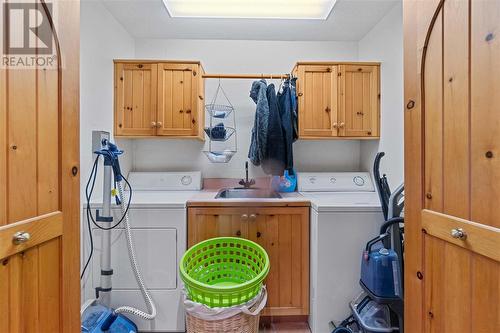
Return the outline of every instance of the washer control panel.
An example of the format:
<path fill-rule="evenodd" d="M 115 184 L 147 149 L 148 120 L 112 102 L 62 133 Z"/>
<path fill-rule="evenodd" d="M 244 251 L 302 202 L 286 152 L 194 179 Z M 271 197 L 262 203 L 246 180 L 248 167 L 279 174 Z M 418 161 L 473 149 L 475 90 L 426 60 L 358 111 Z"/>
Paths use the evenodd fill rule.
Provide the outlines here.
<path fill-rule="evenodd" d="M 309 191 L 320 192 L 355 192 L 360 191 L 367 192 L 371 192 L 375 191 L 370 174 L 367 172 L 335 172 L 331 173 L 320 172 L 318 173 L 298 173 L 298 191 L 305 192 Z"/>
<path fill-rule="evenodd" d="M 147 190 L 170 191 L 192 191 L 201 190 L 202 186 L 202 179 L 201 172 L 130 172 L 128 179 L 134 190 Z"/>

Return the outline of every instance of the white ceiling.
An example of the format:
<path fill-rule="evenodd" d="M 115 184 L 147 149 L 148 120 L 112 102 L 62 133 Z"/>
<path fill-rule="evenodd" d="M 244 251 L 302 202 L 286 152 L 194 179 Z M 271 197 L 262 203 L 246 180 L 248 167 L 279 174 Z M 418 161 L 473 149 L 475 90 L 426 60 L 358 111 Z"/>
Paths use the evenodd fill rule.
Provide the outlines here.
<path fill-rule="evenodd" d="M 267 19 L 263 20 L 253 19 L 211 19 L 189 18 L 171 18 L 161 0 L 102 0 L 111 13 L 125 28 L 135 38 L 195 39 L 222 39 L 245 40 L 273 40 L 358 41 L 373 28 L 392 7 L 401 0 L 338 0 L 327 20 L 283 20 Z"/>

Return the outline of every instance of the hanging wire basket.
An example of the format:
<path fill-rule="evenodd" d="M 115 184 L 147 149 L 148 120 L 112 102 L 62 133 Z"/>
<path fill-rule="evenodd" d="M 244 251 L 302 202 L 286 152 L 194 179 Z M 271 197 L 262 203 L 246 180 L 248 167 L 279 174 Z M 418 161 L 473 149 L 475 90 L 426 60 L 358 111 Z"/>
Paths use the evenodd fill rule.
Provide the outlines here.
<path fill-rule="evenodd" d="M 205 132 L 209 139 L 208 146 L 208 150 L 202 151 L 212 163 L 228 163 L 237 152 L 237 144 L 236 125 L 234 108 L 222 87 L 220 79 L 214 96 L 211 102 L 204 107 L 210 116 L 210 125 L 204 129 Z M 225 142 L 233 138 L 234 136 L 234 144 L 228 147 L 227 145 L 222 149 L 215 149 L 212 143 L 215 142 Z M 225 98 L 225 102 L 222 103 L 216 102 L 220 94 Z M 229 120 L 232 120 L 232 126 L 226 126 L 224 122 Z"/>
<path fill-rule="evenodd" d="M 208 127 L 204 129 L 205 132 L 209 138 L 213 141 L 218 141 L 223 142 L 229 140 L 231 137 L 236 131 L 234 128 L 230 127 L 224 127 L 220 130 L 220 126 L 215 125 L 217 126 L 211 127 L 213 128 Z"/>
<path fill-rule="evenodd" d="M 212 104 L 209 104 L 205 105 L 206 110 L 210 115 L 211 117 L 220 119 L 224 119 L 228 117 L 234 110 L 234 106 L 230 105 Z"/>

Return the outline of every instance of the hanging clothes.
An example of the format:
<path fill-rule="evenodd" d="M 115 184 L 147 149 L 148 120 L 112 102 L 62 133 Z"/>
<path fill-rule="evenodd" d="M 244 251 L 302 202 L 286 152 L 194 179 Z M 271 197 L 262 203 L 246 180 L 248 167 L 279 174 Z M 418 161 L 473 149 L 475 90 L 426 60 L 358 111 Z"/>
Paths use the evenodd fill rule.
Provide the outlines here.
<path fill-rule="evenodd" d="M 279 110 L 281 121 L 283 137 L 283 141 L 284 151 L 283 161 L 285 170 L 292 170 L 293 166 L 293 149 L 292 145 L 294 141 L 294 120 L 293 111 L 294 99 L 292 95 L 292 88 L 289 80 L 284 80 L 282 91 L 278 93 L 278 98 L 277 96 Z"/>
<path fill-rule="evenodd" d="M 250 96 L 256 104 L 256 108 L 254 124 L 252 131 L 251 141 L 248 156 L 252 163 L 257 166 L 261 164 L 267 154 L 266 150 L 267 146 L 268 123 L 269 117 L 269 104 L 267 98 L 267 84 L 265 80 L 261 80 L 253 82 L 250 93 Z"/>
<path fill-rule="evenodd" d="M 290 94 L 292 111 L 292 115 L 293 137 L 293 142 L 295 142 L 298 138 L 298 107 L 298 103 L 296 89 L 296 83 L 297 79 L 298 78 L 294 77 L 290 80 Z"/>
<path fill-rule="evenodd" d="M 269 111 L 266 154 L 262 164 L 263 171 L 267 174 L 274 175 L 283 175 L 286 164 L 286 155 L 285 140 L 283 130 L 282 119 L 274 84 L 270 84 L 267 88 L 267 99 L 269 107 Z"/>

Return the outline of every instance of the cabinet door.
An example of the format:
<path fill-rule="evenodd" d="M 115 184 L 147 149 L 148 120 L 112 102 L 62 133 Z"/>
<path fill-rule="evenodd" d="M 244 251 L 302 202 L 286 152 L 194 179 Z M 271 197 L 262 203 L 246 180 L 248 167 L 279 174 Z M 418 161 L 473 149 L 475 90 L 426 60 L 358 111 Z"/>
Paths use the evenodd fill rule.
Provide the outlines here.
<path fill-rule="evenodd" d="M 341 102 L 339 122 L 340 135 L 348 137 L 379 137 L 379 66 L 343 65 L 341 68 L 340 85 L 341 97 Z"/>
<path fill-rule="evenodd" d="M 156 101 L 157 79 L 157 64 L 129 63 L 115 63 L 115 135 L 122 136 L 151 136 L 156 134 Z"/>
<path fill-rule="evenodd" d="M 325 138 L 338 136 L 336 128 L 337 124 L 337 66 L 327 65 L 301 65 L 298 70 L 298 83 L 299 123 L 299 136 L 302 138 Z"/>
<path fill-rule="evenodd" d="M 268 208 L 249 208 L 248 238 L 264 247 L 269 256 L 271 268 L 268 276 L 265 282 L 267 286 L 268 294 L 267 306 L 263 311 L 263 316 L 309 315 L 309 209 L 305 207 L 270 207 Z"/>
<path fill-rule="evenodd" d="M 194 136 L 198 135 L 198 112 L 197 108 L 199 86 L 197 72 L 198 64 L 178 64 L 160 63 L 158 66 L 158 99 L 157 134 L 167 136 Z"/>
<path fill-rule="evenodd" d="M 204 240 L 217 237 L 224 237 L 228 236 L 235 237 L 248 237 L 248 212 L 247 208 L 238 207 L 234 208 L 230 207 L 216 207 L 212 208 L 188 208 L 188 248 Z"/>

